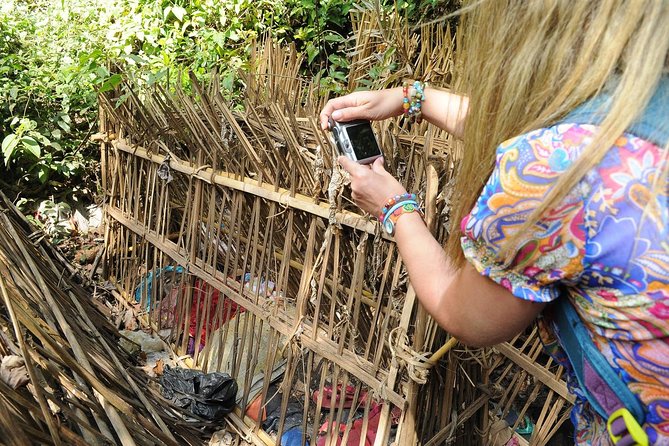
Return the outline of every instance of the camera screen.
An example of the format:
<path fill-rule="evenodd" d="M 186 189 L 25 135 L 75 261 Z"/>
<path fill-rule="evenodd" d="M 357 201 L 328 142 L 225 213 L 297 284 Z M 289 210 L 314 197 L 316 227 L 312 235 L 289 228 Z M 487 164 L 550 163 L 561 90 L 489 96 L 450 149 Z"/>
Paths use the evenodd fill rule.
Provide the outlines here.
<path fill-rule="evenodd" d="M 377 143 L 370 124 L 366 123 L 364 124 L 357 125 L 346 128 L 352 146 L 357 158 L 360 160 L 376 156 L 381 155 L 380 150 Z"/>

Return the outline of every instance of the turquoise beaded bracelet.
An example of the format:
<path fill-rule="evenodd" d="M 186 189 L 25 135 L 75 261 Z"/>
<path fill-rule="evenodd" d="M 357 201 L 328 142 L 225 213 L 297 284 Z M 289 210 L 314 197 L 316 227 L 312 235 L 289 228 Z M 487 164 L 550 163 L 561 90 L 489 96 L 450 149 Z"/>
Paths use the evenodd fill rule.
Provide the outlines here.
<path fill-rule="evenodd" d="M 402 214 L 416 212 L 424 219 L 424 214 L 416 200 L 416 195 L 407 193 L 407 194 L 398 195 L 391 197 L 381 211 L 379 218 L 383 228 L 389 235 L 394 236 L 395 230 L 395 225 L 397 221 Z"/>

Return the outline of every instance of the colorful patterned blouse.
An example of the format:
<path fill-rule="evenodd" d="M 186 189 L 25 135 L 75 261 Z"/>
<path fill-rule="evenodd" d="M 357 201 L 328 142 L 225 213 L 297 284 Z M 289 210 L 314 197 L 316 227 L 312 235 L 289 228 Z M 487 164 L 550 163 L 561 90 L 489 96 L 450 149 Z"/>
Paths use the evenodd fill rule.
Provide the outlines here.
<path fill-rule="evenodd" d="M 506 288 L 517 297 L 535 302 L 549 302 L 559 298 L 570 298 L 594 337 L 595 344 L 648 409 L 644 426 L 651 445 L 669 445 L 669 183 L 665 178 L 660 193 L 653 192 L 653 183 L 665 158 L 664 149 L 632 135 L 625 135 L 619 139 L 600 163 L 588 173 L 557 207 L 541 220 L 533 237 L 526 242 L 509 265 L 503 264 L 496 255 L 502 242 L 519 229 L 544 196 L 593 138 L 594 125 L 562 124 L 534 131 L 505 142 L 498 147 L 496 167 L 470 215 L 464 219 L 462 244 L 466 257 L 483 274 Z M 578 445 L 608 445 L 609 441 L 605 424 L 575 387 L 576 381 L 572 376 L 570 386 L 578 398 L 572 414 Z"/>

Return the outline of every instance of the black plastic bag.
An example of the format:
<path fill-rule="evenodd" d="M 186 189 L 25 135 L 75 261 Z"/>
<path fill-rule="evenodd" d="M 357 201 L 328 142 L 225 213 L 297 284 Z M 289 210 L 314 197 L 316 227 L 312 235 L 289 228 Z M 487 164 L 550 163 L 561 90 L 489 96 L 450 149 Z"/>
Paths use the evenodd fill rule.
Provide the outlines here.
<path fill-rule="evenodd" d="M 176 405 L 189 411 L 195 415 L 210 420 L 218 420 L 235 408 L 235 400 L 238 387 L 234 379 L 226 373 L 215 372 L 206 374 L 198 370 L 166 367 L 160 381 L 162 395 Z"/>

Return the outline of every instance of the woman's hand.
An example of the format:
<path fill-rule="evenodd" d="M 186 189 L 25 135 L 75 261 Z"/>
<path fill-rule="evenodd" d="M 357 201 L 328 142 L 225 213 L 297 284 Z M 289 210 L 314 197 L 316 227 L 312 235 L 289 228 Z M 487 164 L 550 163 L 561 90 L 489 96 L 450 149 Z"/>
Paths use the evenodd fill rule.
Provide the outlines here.
<path fill-rule="evenodd" d="M 341 155 L 338 159 L 339 164 L 350 174 L 351 182 L 352 197 L 356 204 L 363 210 L 376 217 L 380 214 L 381 209 L 392 196 L 407 193 L 406 189 L 390 174 L 383 168 L 383 158 L 378 158 L 372 165 L 361 165 Z"/>
<path fill-rule="evenodd" d="M 328 118 L 331 117 L 336 121 L 340 121 L 344 122 L 356 119 L 375 120 L 381 120 L 400 115 L 403 111 L 403 92 L 401 87 L 375 91 L 360 91 L 329 100 L 323 109 L 320 114 L 320 123 L 323 130 L 328 130 Z"/>
<path fill-rule="evenodd" d="M 360 91 L 328 101 L 320 114 L 320 123 L 323 130 L 328 130 L 328 118 L 331 117 L 336 121 L 344 122 L 356 119 L 381 120 L 401 115 L 404 111 L 403 106 L 404 93 L 402 87 L 373 91 Z M 421 107 L 423 119 L 443 129 L 452 134 L 457 138 L 462 138 L 464 134 L 464 125 L 468 109 L 469 101 L 467 97 L 459 95 L 443 90 L 427 87 L 424 92 L 425 96 Z"/>

